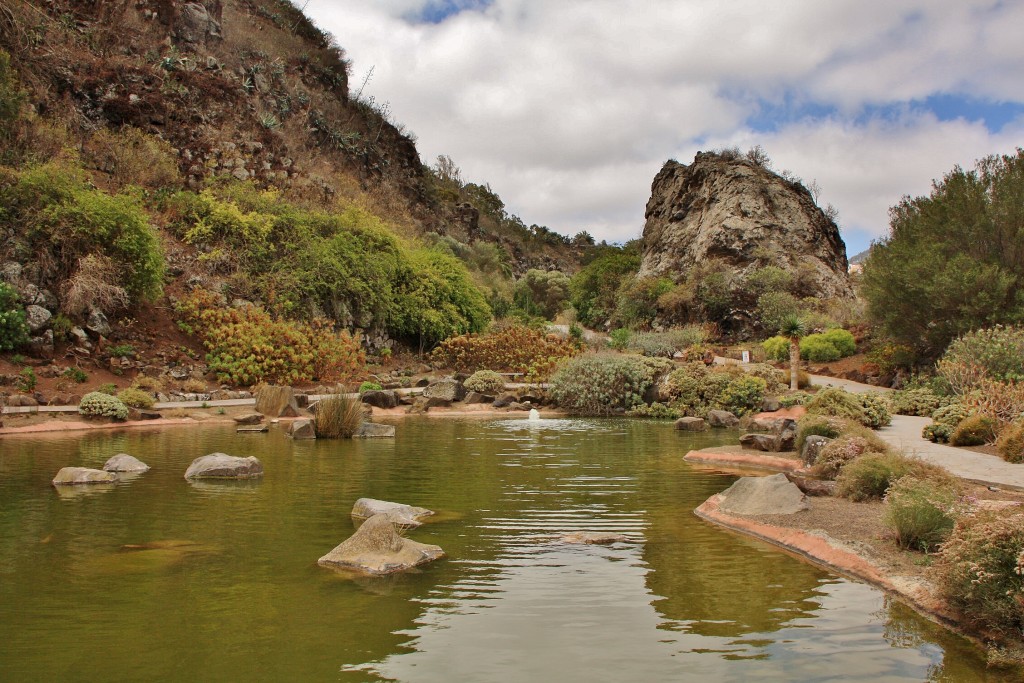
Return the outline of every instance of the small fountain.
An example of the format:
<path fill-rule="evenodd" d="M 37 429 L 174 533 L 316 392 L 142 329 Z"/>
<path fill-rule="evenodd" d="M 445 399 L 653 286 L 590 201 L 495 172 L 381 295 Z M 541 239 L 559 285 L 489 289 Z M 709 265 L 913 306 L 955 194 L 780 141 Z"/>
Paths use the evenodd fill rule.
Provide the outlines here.
<path fill-rule="evenodd" d="M 538 410 L 534 408 L 531 408 L 529 414 L 529 421 L 539 421 L 541 418 Z"/>

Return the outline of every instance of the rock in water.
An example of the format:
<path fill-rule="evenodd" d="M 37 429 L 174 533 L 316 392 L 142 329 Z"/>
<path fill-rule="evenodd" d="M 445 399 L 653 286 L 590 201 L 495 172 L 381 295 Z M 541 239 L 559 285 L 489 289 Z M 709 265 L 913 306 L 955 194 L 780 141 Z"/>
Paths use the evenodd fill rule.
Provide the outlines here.
<path fill-rule="evenodd" d="M 353 438 L 395 438 L 396 429 L 394 425 L 388 425 L 377 423 L 363 422 L 353 435 Z"/>
<path fill-rule="evenodd" d="M 296 419 L 288 426 L 288 435 L 297 440 L 305 440 L 316 439 L 316 435 L 313 420 L 305 418 L 300 419 Z"/>
<path fill-rule="evenodd" d="M 53 486 L 71 485 L 113 483 L 117 481 L 116 475 L 108 471 L 94 469 L 81 467 L 65 467 L 60 470 L 52 481 Z"/>
<path fill-rule="evenodd" d="M 185 474 L 185 479 L 214 478 L 254 478 L 263 476 L 263 467 L 260 461 L 254 456 L 244 457 L 231 456 L 223 453 L 215 453 L 196 458 L 190 465 Z"/>
<path fill-rule="evenodd" d="M 730 412 L 722 410 L 710 410 L 707 415 L 707 422 L 711 427 L 720 428 L 730 428 L 739 425 L 739 418 Z"/>
<path fill-rule="evenodd" d="M 379 514 L 391 514 L 396 523 L 404 527 L 414 528 L 421 525 L 420 519 L 433 515 L 433 511 L 424 508 L 370 498 L 359 498 L 354 505 L 350 516 L 357 520 L 365 520 Z"/>
<path fill-rule="evenodd" d="M 319 564 L 353 569 L 375 575 L 388 574 L 405 570 L 443 557 L 445 552 L 438 546 L 419 543 L 403 537 L 398 533 L 395 522 L 390 513 L 373 515 L 359 527 L 354 534 L 318 560 Z"/>
<path fill-rule="evenodd" d="M 595 545 L 606 545 L 628 541 L 627 537 L 621 534 L 606 532 L 577 531 L 565 535 L 560 539 L 564 543 L 572 544 Z"/>
<path fill-rule="evenodd" d="M 102 469 L 108 472 L 144 472 L 149 471 L 150 467 L 133 456 L 127 454 L 121 453 L 113 456 L 107 460 Z"/>
<path fill-rule="evenodd" d="M 697 417 L 682 417 L 677 419 L 674 426 L 676 430 L 689 431 L 705 431 L 707 428 L 707 424 L 704 419 Z"/>
<path fill-rule="evenodd" d="M 747 515 L 776 514 L 790 514 L 809 509 L 805 494 L 782 473 L 767 477 L 742 477 L 721 494 L 720 509 L 733 513 Z"/>
<path fill-rule="evenodd" d="M 835 224 L 816 204 L 810 192 L 799 183 L 792 182 L 745 158 L 713 153 L 698 153 L 690 166 L 669 160 L 654 179 L 642 238 L 643 254 L 639 276 L 644 277 L 668 277 L 678 281 L 691 269 L 712 259 L 721 259 L 732 271 L 745 274 L 764 266 L 776 266 L 796 274 L 799 268 L 803 290 L 800 295 L 826 298 L 854 296 L 847 274 L 848 266 L 844 243 Z"/>

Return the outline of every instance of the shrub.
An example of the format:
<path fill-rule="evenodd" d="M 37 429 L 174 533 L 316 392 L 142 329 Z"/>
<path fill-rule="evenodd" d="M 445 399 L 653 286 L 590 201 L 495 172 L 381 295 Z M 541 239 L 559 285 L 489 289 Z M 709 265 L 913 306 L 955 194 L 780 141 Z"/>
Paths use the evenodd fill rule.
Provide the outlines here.
<path fill-rule="evenodd" d="M 973 627 L 992 632 L 1011 640 L 1019 639 L 1024 631 L 1024 515 L 1018 511 L 980 512 L 960 518 L 942 549 L 938 566 L 939 588 L 949 604 L 960 612 Z"/>
<path fill-rule="evenodd" d="M 96 389 L 97 392 L 102 393 L 113 396 L 117 393 L 118 389 L 116 384 L 112 383 L 104 383 Z"/>
<path fill-rule="evenodd" d="M 609 346 L 614 349 L 622 351 L 628 348 L 632 335 L 631 331 L 625 328 L 618 328 L 609 332 Z"/>
<path fill-rule="evenodd" d="M 786 337 L 782 336 L 774 336 L 762 342 L 762 347 L 765 353 L 767 359 L 778 361 L 789 361 L 790 340 Z"/>
<path fill-rule="evenodd" d="M 571 303 L 576 310 L 580 321 L 592 328 L 607 322 L 615 312 L 618 292 L 623 282 L 632 277 L 639 269 L 641 258 L 638 247 L 638 241 L 622 247 L 604 247 L 599 250 L 597 256 L 573 276 L 570 283 Z"/>
<path fill-rule="evenodd" d="M 954 427 L 969 416 L 970 412 L 967 407 L 960 403 L 950 403 L 950 404 L 936 409 L 932 414 L 932 419 L 937 423 Z"/>
<path fill-rule="evenodd" d="M 808 414 L 798 420 L 797 427 L 797 435 L 795 443 L 796 452 L 801 452 L 807 437 L 813 435 L 822 436 L 831 439 L 836 439 L 847 425 L 842 419 L 828 416 Z"/>
<path fill-rule="evenodd" d="M 551 381 L 550 393 L 559 406 L 573 413 L 587 415 L 606 415 L 635 408 L 643 403 L 643 395 L 653 381 L 653 373 L 638 357 L 625 355 L 587 355 L 572 359 L 556 372 Z"/>
<path fill-rule="evenodd" d="M 109 352 L 112 357 L 125 358 L 133 356 L 135 353 L 134 347 L 129 344 L 120 344 L 110 347 Z"/>
<path fill-rule="evenodd" d="M 63 371 L 62 376 L 71 380 L 77 383 L 85 383 L 88 379 L 88 374 L 84 371 L 77 367 L 68 367 Z"/>
<path fill-rule="evenodd" d="M 933 423 L 925 426 L 922 430 L 922 438 L 935 443 L 948 443 L 952 435 L 954 428 L 946 424 L 937 423 Z"/>
<path fill-rule="evenodd" d="M 715 400 L 716 406 L 733 413 L 739 417 L 759 410 L 765 395 L 766 383 L 763 378 L 747 375 L 731 380 L 718 395 Z"/>
<path fill-rule="evenodd" d="M 679 411 L 663 403 L 655 402 L 648 405 L 642 404 L 628 411 L 626 415 L 630 417 L 658 419 L 677 419 L 681 416 Z"/>
<path fill-rule="evenodd" d="M 91 392 L 84 396 L 78 406 L 78 412 L 85 417 L 106 417 L 118 420 L 125 420 L 128 415 L 128 408 L 122 401 L 115 397 L 102 392 Z"/>
<path fill-rule="evenodd" d="M 827 388 L 820 391 L 805 405 L 809 414 L 819 414 L 846 418 L 864 424 L 867 419 L 863 405 L 857 396 L 842 389 L 832 388 Z"/>
<path fill-rule="evenodd" d="M 854 501 L 863 501 L 883 498 L 890 486 L 905 475 L 912 475 L 921 478 L 943 479 L 949 475 L 937 466 L 909 458 L 899 453 L 881 453 L 869 452 L 844 466 L 837 478 L 836 495 L 848 498 Z"/>
<path fill-rule="evenodd" d="M 960 422 L 954 430 L 950 438 L 950 444 L 954 446 L 978 446 L 992 442 L 995 438 L 996 422 L 990 418 L 982 415 L 973 415 Z"/>
<path fill-rule="evenodd" d="M 132 387 L 145 391 L 157 393 L 163 390 L 163 383 L 159 378 L 147 376 L 143 374 L 138 374 L 132 382 Z"/>
<path fill-rule="evenodd" d="M 206 382 L 195 378 L 189 378 L 182 383 L 182 390 L 188 393 L 205 393 L 207 388 Z"/>
<path fill-rule="evenodd" d="M 467 390 L 489 395 L 495 395 L 504 390 L 506 382 L 506 378 L 497 372 L 490 370 L 478 370 L 465 380 L 464 385 Z"/>
<path fill-rule="evenodd" d="M 38 380 L 37 376 L 32 367 L 24 367 L 19 373 L 15 383 L 16 386 L 19 391 L 26 393 L 32 392 L 36 387 Z"/>
<path fill-rule="evenodd" d="M 891 424 L 891 417 L 885 400 L 882 394 L 874 393 L 866 393 L 864 394 L 855 395 L 860 402 L 864 412 L 864 419 L 861 423 L 872 429 L 877 429 Z"/>
<path fill-rule="evenodd" d="M 1020 463 L 1024 462 L 1024 421 L 1020 421 L 1004 429 L 997 440 L 996 445 L 997 450 L 1001 457 L 1005 460 L 1012 463 Z"/>
<path fill-rule="evenodd" d="M 960 399 L 972 411 L 986 416 L 1003 426 L 1010 424 L 1024 415 L 1024 381 L 1018 382 L 1003 382 L 984 378 L 979 381 L 975 390 Z"/>
<path fill-rule="evenodd" d="M 363 409 L 360 400 L 347 397 L 336 396 L 323 399 L 316 404 L 314 427 L 318 438 L 351 438 L 359 428 L 363 421 Z"/>
<path fill-rule="evenodd" d="M 783 381 L 780 372 L 772 366 L 765 363 L 755 363 L 744 367 L 745 371 L 748 375 L 761 378 L 765 381 L 766 387 L 765 391 L 770 395 L 788 388 L 788 383 Z"/>
<path fill-rule="evenodd" d="M 14 289 L 5 283 L 0 283 L 0 351 L 10 351 L 27 342 L 29 337 L 25 311 L 20 306 L 18 302 L 18 296 Z"/>
<path fill-rule="evenodd" d="M 805 405 L 813 396 L 807 392 L 797 391 L 779 397 L 779 402 L 781 407 L 786 408 Z"/>
<path fill-rule="evenodd" d="M 444 340 L 431 354 L 432 361 L 461 372 L 473 372 L 479 369 L 489 369 L 500 372 L 515 372 L 526 373 L 537 379 L 547 378 L 560 361 L 578 354 L 579 350 L 570 340 L 520 325 L 512 325 L 484 334 L 468 334 Z"/>
<path fill-rule="evenodd" d="M 964 335 L 952 342 L 943 356 L 944 362 L 969 364 L 979 367 L 989 379 L 1000 381 L 1024 381 L 1024 326 L 1005 326 L 997 325 L 991 328 L 975 330 Z"/>
<path fill-rule="evenodd" d="M 938 395 L 927 389 L 921 388 L 891 391 L 885 396 L 891 411 L 896 414 L 914 416 L 931 416 L 935 410 L 949 403 L 949 398 Z"/>
<path fill-rule="evenodd" d="M 960 492 L 956 483 L 945 478 L 904 476 L 890 486 L 886 497 L 885 524 L 894 531 L 897 544 L 904 548 L 928 552 L 937 548 L 948 536 L 960 511 L 959 500 Z"/>
<path fill-rule="evenodd" d="M 840 353 L 842 357 L 847 357 L 856 353 L 856 343 L 853 334 L 846 330 L 839 328 L 833 328 L 821 333 L 823 339 L 833 345 Z"/>
<path fill-rule="evenodd" d="M 378 391 L 382 390 L 382 385 L 376 382 L 363 381 L 358 388 L 358 392 L 360 395 L 369 391 Z"/>
<path fill-rule="evenodd" d="M 516 284 L 514 298 L 516 305 L 529 314 L 542 316 L 547 319 L 552 319 L 567 305 L 570 292 L 570 278 L 565 274 L 556 270 L 547 271 L 531 268 L 522 277 Z"/>
<path fill-rule="evenodd" d="M 127 406 L 142 409 L 151 409 L 155 403 L 153 396 L 146 392 L 136 388 L 127 388 L 117 393 L 118 399 Z"/>
<path fill-rule="evenodd" d="M 811 334 L 804 337 L 800 340 L 800 355 L 803 360 L 809 360 L 815 362 L 827 362 L 838 360 L 842 355 L 840 351 L 822 334 Z"/>
<path fill-rule="evenodd" d="M 771 331 L 780 329 L 785 320 L 791 316 L 800 316 L 802 308 L 798 299 L 787 291 L 769 291 L 757 296 L 757 315 L 760 320 L 763 329 Z"/>
<path fill-rule="evenodd" d="M 843 435 L 826 444 L 819 453 L 814 463 L 814 470 L 816 474 L 828 479 L 835 479 L 846 465 L 859 458 L 870 451 L 871 446 L 866 439 L 856 436 Z"/>

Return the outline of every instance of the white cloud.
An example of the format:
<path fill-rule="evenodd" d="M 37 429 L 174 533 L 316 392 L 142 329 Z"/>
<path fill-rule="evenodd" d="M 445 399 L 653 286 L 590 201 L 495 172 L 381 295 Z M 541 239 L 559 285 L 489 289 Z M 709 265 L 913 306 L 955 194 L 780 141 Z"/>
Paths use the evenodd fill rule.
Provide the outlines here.
<path fill-rule="evenodd" d="M 931 179 L 989 153 L 1011 151 L 1024 129 L 1019 123 L 994 134 L 978 123 L 942 120 L 898 105 L 937 94 L 966 95 L 998 101 L 1024 102 L 1024 52 L 1018 30 L 1024 23 L 1024 3 L 989 0 L 816 0 L 686 0 L 496 0 L 484 9 L 461 12 L 438 24 L 411 22 L 430 3 L 425 0 L 310 0 L 306 11 L 336 36 L 354 61 L 353 89 L 373 66 L 366 93 L 391 104 L 395 117 L 417 133 L 425 162 L 447 153 L 462 167 L 464 178 L 490 184 L 526 223 L 540 223 L 567 234 L 586 229 L 600 239 L 619 240 L 638 236 L 653 176 L 669 156 L 686 163 L 696 149 L 732 144 L 764 146 L 778 164 L 807 179 L 816 178 L 824 190 L 822 200 L 836 205 L 845 224 L 874 236 L 885 231 L 888 207 L 902 195 L 927 192 Z M 758 112 L 759 101 L 818 105 L 835 114 L 780 124 L 774 133 L 752 132 L 747 121 Z M 866 106 L 898 107 L 888 118 L 865 116 Z"/>

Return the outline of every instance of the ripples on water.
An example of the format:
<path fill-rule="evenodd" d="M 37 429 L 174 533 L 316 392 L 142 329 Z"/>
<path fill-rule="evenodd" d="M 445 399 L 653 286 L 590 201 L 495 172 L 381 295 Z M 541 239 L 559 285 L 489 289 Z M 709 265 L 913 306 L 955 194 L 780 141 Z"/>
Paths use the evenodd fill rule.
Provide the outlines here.
<path fill-rule="evenodd" d="M 669 424 L 608 420 L 416 420 L 398 421 L 399 438 L 392 442 L 292 442 L 275 431 L 263 437 L 212 429 L 0 444 L 0 676 L 4 680 L 103 680 L 117 678 L 164 680 L 254 680 L 545 681 L 693 680 L 848 681 L 989 681 L 974 649 L 861 584 L 836 577 L 759 543 L 713 528 L 691 515 L 694 507 L 733 478 L 682 463 L 686 450 L 736 437 L 676 433 Z M 450 558 L 402 576 L 352 579 L 315 566 L 315 559 L 352 532 L 347 510 L 362 495 L 435 508 L 439 516 L 409 536 L 444 547 Z M 138 455 L 155 469 L 130 483 L 66 498 L 45 485 L 61 465 L 97 465 L 119 449 Z M 261 482 L 187 483 L 180 476 L 193 457 L 216 450 L 262 458 L 267 474 Z M 560 537 L 574 531 L 614 532 L 628 540 L 608 546 L 568 545 Z M 193 545 L 156 546 L 125 553 L 122 545 L 181 538 Z"/>

